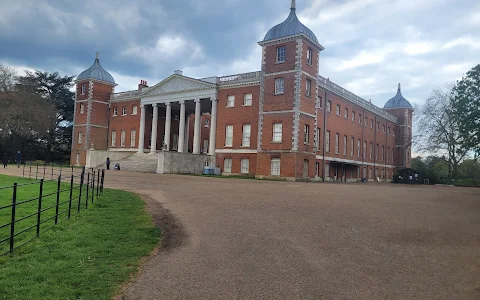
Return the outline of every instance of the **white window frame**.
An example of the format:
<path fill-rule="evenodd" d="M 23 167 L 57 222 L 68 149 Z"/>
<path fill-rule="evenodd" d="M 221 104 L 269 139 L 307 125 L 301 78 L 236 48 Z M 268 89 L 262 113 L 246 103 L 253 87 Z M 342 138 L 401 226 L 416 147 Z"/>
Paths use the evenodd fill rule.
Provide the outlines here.
<path fill-rule="evenodd" d="M 225 143 L 225 147 L 232 147 L 233 145 L 233 125 L 227 125 L 225 131 L 226 129 Z"/>
<path fill-rule="evenodd" d="M 305 124 L 304 125 L 304 144 L 307 144 L 305 145 L 309 144 L 310 140 L 309 142 L 309 125 Z"/>
<path fill-rule="evenodd" d="M 85 83 L 84 82 L 81 86 L 81 95 L 85 95 L 86 89 Z"/>
<path fill-rule="evenodd" d="M 136 141 L 136 129 L 132 129 L 131 131 L 130 142 L 130 147 L 135 147 Z"/>
<path fill-rule="evenodd" d="M 235 95 L 228 95 L 227 98 L 227 106 L 225 107 L 234 107 L 235 103 Z"/>
<path fill-rule="evenodd" d="M 382 146 L 381 161 L 384 161 L 385 159 L 385 147 L 383 144 Z"/>
<path fill-rule="evenodd" d="M 273 123 L 272 130 L 272 142 L 277 143 L 281 143 L 283 139 L 283 132 L 282 134 L 283 128 L 283 124 L 281 123 Z"/>
<path fill-rule="evenodd" d="M 331 105 L 332 103 L 329 99 L 327 102 L 327 112 L 329 112 L 330 114 L 331 110 Z"/>
<path fill-rule="evenodd" d="M 330 131 L 327 131 L 325 138 L 325 150 L 326 152 L 330 152 Z"/>
<path fill-rule="evenodd" d="M 127 114 L 127 107 L 122 107 L 122 116 L 126 116 Z"/>
<path fill-rule="evenodd" d="M 83 138 L 83 134 L 80 130 L 80 132 L 78 132 L 77 137 L 77 142 L 78 144 L 82 144 Z"/>
<path fill-rule="evenodd" d="M 386 128 L 385 124 L 382 124 L 383 132 L 384 133 L 386 133 Z"/>
<path fill-rule="evenodd" d="M 374 143 L 370 142 L 370 146 L 369 159 L 371 160 L 373 157 L 373 144 Z"/>
<path fill-rule="evenodd" d="M 244 101 L 243 106 L 252 106 L 253 98 L 253 97 L 252 93 L 248 93 L 244 94 Z"/>
<path fill-rule="evenodd" d="M 336 106 L 336 115 L 339 116 L 340 116 L 340 113 L 341 107 L 338 103 Z"/>
<path fill-rule="evenodd" d="M 347 119 L 348 119 L 348 108 L 344 108 L 344 118 Z"/>
<path fill-rule="evenodd" d="M 357 157 L 360 158 L 361 158 L 361 141 L 362 140 L 358 139 L 357 144 Z"/>
<path fill-rule="evenodd" d="M 307 77 L 306 82 L 306 96 L 311 97 L 311 86 L 312 82 L 310 78 L 309 80 Z"/>
<path fill-rule="evenodd" d="M 118 115 L 118 109 L 119 108 L 115 107 L 113 109 L 113 117 L 114 117 Z"/>
<path fill-rule="evenodd" d="M 137 115 L 138 113 L 138 106 L 137 105 L 133 105 L 132 108 L 132 115 Z"/>
<path fill-rule="evenodd" d="M 178 150 L 178 140 L 179 136 L 176 132 L 175 134 L 174 132 L 173 137 L 172 150 Z"/>
<path fill-rule="evenodd" d="M 362 118 L 362 114 L 359 114 L 359 116 L 358 120 L 359 124 L 361 124 L 363 119 Z"/>
<path fill-rule="evenodd" d="M 343 147 L 343 155 L 346 156 L 347 154 L 347 136 L 344 136 L 343 139 L 344 144 Z"/>
<path fill-rule="evenodd" d="M 307 64 L 311 66 L 313 62 L 313 52 L 311 48 L 308 48 L 307 51 Z"/>
<path fill-rule="evenodd" d="M 244 158 L 242 159 L 241 160 L 241 173 L 244 174 L 248 174 L 249 172 L 249 159 Z"/>
<path fill-rule="evenodd" d="M 355 139 L 354 137 L 351 137 L 351 147 L 350 156 L 353 157 L 354 157 L 354 153 Z"/>
<path fill-rule="evenodd" d="M 352 122 L 355 122 L 355 111 L 352 111 L 352 115 L 351 113 L 352 117 Z"/>
<path fill-rule="evenodd" d="M 387 147 L 386 157 L 386 161 L 389 162 L 389 161 L 390 153 L 389 155 L 390 151 L 390 147 Z"/>
<path fill-rule="evenodd" d="M 277 77 L 279 78 L 275 78 L 275 94 L 284 94 L 284 78 L 282 77 Z"/>
<path fill-rule="evenodd" d="M 76 163 L 77 165 L 80 164 L 80 153 L 76 153 Z"/>
<path fill-rule="evenodd" d="M 364 141 L 363 146 L 363 158 L 366 159 L 367 149 L 367 141 Z"/>
<path fill-rule="evenodd" d="M 242 147 L 250 147 L 251 129 L 251 124 L 244 124 L 242 130 Z"/>
<path fill-rule="evenodd" d="M 84 114 L 84 105 L 85 104 L 81 103 L 80 104 L 79 114 Z"/>
<path fill-rule="evenodd" d="M 271 176 L 280 176 L 281 172 L 281 162 L 280 158 L 272 158 L 271 161 Z"/>
<path fill-rule="evenodd" d="M 111 133 L 111 147 L 115 147 L 116 145 L 116 130 L 113 130 Z"/>
<path fill-rule="evenodd" d="M 335 153 L 338 154 L 339 154 L 339 133 L 336 133 L 335 138 Z"/>
<path fill-rule="evenodd" d="M 120 145 L 121 147 L 125 147 L 126 133 L 126 131 L 125 130 L 121 130 L 121 136 Z"/>
<path fill-rule="evenodd" d="M 379 144 L 376 144 L 375 159 L 376 160 L 378 160 Z"/>
<path fill-rule="evenodd" d="M 286 62 L 286 46 L 280 46 L 276 48 L 276 63 L 282 63 Z"/>
<path fill-rule="evenodd" d="M 231 173 L 232 171 L 232 158 L 225 158 L 224 161 L 224 172 L 227 173 Z"/>

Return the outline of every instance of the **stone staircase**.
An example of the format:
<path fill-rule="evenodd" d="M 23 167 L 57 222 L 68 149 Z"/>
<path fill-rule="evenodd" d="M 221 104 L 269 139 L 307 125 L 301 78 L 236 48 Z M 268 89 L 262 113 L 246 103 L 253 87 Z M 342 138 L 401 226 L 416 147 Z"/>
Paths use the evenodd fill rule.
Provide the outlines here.
<path fill-rule="evenodd" d="M 158 154 L 143 154 L 135 153 L 123 159 L 116 161 L 111 161 L 110 169 L 113 170 L 116 163 L 120 163 L 120 170 L 123 171 L 137 172 L 148 173 L 156 173 L 158 164 Z M 103 164 L 102 167 L 106 167 Z"/>

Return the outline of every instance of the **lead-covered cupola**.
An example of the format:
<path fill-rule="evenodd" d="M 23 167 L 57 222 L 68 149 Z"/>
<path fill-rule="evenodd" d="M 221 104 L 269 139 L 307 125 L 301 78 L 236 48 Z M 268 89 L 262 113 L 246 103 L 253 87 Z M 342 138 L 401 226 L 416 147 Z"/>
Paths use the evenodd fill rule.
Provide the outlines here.
<path fill-rule="evenodd" d="M 101 65 L 99 59 L 98 52 L 97 52 L 95 60 L 92 66 L 90 67 L 79 75 L 77 77 L 76 81 L 89 80 L 96 80 L 105 83 L 113 85 L 116 85 L 114 79 L 109 72 L 106 71 Z"/>

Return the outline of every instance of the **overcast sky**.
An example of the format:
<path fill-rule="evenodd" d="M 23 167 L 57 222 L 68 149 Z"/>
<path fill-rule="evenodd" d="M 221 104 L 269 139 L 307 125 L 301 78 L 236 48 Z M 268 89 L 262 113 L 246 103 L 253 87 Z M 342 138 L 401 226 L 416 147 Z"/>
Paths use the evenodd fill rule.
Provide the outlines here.
<path fill-rule="evenodd" d="M 100 52 L 101 63 L 113 76 L 118 84 L 116 91 L 134 90 L 142 78 L 152 85 L 173 73 L 174 69 L 182 69 L 186 76 L 197 77 L 220 76 L 260 70 L 261 48 L 257 44 L 271 27 L 281 22 L 289 15 L 290 0 L 49 0 L 1 0 L 0 5 L 0 62 L 13 67 L 57 71 L 63 74 L 77 75 L 93 63 L 96 51 Z M 480 2 L 474 0 L 297 0 L 297 14 L 300 20 L 311 29 L 325 48 L 321 53 L 320 74 L 380 106 L 396 93 L 397 84 L 401 82 L 404 96 L 413 103 L 420 104 L 434 87 L 440 87 L 459 78 L 480 61 Z"/>

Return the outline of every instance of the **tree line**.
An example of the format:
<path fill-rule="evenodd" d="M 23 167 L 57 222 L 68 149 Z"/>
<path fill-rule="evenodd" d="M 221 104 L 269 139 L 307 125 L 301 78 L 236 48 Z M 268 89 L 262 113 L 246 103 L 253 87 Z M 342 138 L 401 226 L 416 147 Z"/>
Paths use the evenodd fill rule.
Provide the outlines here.
<path fill-rule="evenodd" d="M 2 104 L 0 111 L 0 154 L 6 153 L 12 161 L 18 151 L 22 151 L 24 160 L 43 160 L 47 163 L 53 162 L 65 162 L 69 160 L 71 147 L 74 110 L 74 92 L 70 89 L 74 88 L 73 76 L 62 76 L 57 73 L 25 70 L 25 75 L 18 77 L 15 70 L 0 63 L 0 100 Z"/>
<path fill-rule="evenodd" d="M 471 69 L 461 79 L 442 88 L 434 89 L 431 95 L 423 105 L 415 108 L 414 123 L 417 133 L 414 139 L 414 144 L 417 151 L 429 155 L 429 157 L 412 160 L 412 168 L 425 172 L 426 177 L 438 182 L 442 178 L 447 181 L 452 180 L 465 180 L 467 175 L 472 179 L 480 178 L 480 171 L 478 159 L 480 155 L 480 64 Z M 466 172 L 467 165 L 470 171 Z"/>

